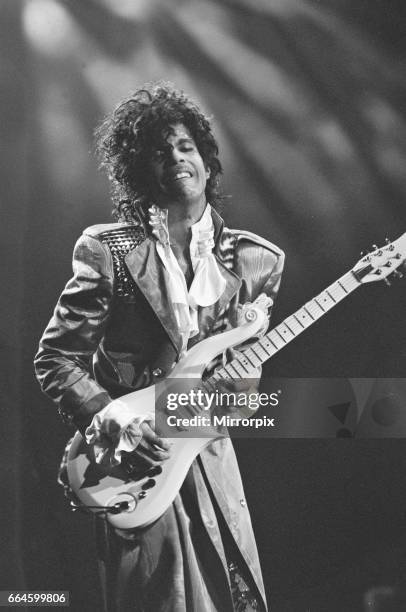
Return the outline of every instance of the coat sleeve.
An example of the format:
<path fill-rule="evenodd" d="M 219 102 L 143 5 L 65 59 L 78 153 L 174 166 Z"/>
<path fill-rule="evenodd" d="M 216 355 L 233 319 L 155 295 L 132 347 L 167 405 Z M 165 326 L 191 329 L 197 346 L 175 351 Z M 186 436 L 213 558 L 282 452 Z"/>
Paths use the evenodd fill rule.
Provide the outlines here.
<path fill-rule="evenodd" d="M 82 433 L 92 419 L 93 415 L 109 403 L 111 399 L 107 391 L 94 380 L 91 374 L 91 361 L 105 330 L 113 294 L 113 282 L 114 276 L 111 256 L 107 246 L 92 236 L 83 234 L 76 243 L 73 255 L 73 276 L 68 282 L 57 304 L 53 315 L 40 341 L 39 349 L 34 361 L 35 373 L 43 391 L 59 405 L 59 410 L 64 419 L 73 422 Z"/>

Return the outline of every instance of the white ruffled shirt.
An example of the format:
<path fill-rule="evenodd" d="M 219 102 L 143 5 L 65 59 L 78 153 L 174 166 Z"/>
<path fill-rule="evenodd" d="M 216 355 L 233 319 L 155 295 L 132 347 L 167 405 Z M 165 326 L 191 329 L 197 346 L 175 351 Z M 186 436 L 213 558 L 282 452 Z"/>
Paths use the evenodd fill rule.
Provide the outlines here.
<path fill-rule="evenodd" d="M 153 233 L 157 238 L 156 246 L 157 252 L 169 276 L 168 293 L 174 309 L 179 331 L 182 337 L 182 352 L 186 351 L 188 340 L 199 332 L 198 325 L 198 307 L 210 306 L 216 302 L 225 290 L 226 282 L 219 269 L 212 251 L 214 246 L 214 228 L 211 213 L 211 207 L 208 203 L 200 220 L 190 227 L 192 234 L 189 249 L 194 275 L 191 285 L 188 291 L 185 277 L 172 250 L 168 238 L 170 234 L 166 231 L 167 225 L 167 211 L 161 211 L 156 205 L 150 208 L 150 222 L 153 228 Z"/>
<path fill-rule="evenodd" d="M 214 304 L 224 292 L 226 282 L 219 269 L 212 251 L 214 246 L 214 228 L 211 213 L 211 207 L 208 203 L 201 218 L 191 228 L 190 256 L 194 274 L 193 280 L 188 291 L 185 277 L 170 246 L 168 226 L 168 211 L 160 209 L 154 205 L 149 209 L 152 232 L 156 239 L 157 252 L 168 274 L 168 293 L 173 306 L 179 331 L 182 337 L 182 354 L 186 351 L 189 339 L 198 333 L 198 308 Z M 151 412 L 135 418 L 131 409 L 117 398 L 95 415 L 85 434 L 87 443 L 94 445 L 95 459 L 97 463 L 120 464 L 122 452 L 131 452 L 135 450 L 142 438 L 141 423 L 147 422 L 154 426 L 155 417 Z"/>

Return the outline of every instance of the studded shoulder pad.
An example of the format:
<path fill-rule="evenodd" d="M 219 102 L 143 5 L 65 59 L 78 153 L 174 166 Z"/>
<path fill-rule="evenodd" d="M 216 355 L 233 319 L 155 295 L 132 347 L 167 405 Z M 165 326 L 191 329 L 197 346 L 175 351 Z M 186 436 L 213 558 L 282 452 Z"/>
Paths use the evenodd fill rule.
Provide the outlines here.
<path fill-rule="evenodd" d="M 113 224 L 94 226 L 85 232 L 92 235 L 108 246 L 112 256 L 115 280 L 115 292 L 118 297 L 127 297 L 134 294 L 135 284 L 128 270 L 124 260 L 125 256 L 145 240 L 145 233 L 141 225 L 122 223 L 113 223 Z"/>

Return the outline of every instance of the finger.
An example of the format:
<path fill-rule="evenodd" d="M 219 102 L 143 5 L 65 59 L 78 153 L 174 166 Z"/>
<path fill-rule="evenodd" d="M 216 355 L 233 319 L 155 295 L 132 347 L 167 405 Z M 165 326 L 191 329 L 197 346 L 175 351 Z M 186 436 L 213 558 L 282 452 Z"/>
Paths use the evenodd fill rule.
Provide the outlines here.
<path fill-rule="evenodd" d="M 216 389 L 220 392 L 230 392 L 234 390 L 235 386 L 235 381 L 234 381 L 230 379 L 224 379 L 222 380 L 217 382 L 216 385 Z"/>
<path fill-rule="evenodd" d="M 168 459 L 170 455 L 169 451 L 161 449 L 159 446 L 151 445 L 148 441 L 144 440 L 138 445 L 136 452 L 139 451 L 142 455 L 149 458 L 156 462 L 164 461 Z"/>
<path fill-rule="evenodd" d="M 217 389 L 221 392 L 228 393 L 243 393 L 249 391 L 256 391 L 256 387 L 259 382 L 259 378 L 243 378 L 245 379 L 233 380 L 225 380 L 219 381 L 216 385 Z"/>
<path fill-rule="evenodd" d="M 150 443 L 150 447 L 154 445 L 165 451 L 169 451 L 171 445 L 169 441 L 165 438 L 158 436 L 147 422 L 143 422 L 140 427 L 143 435 L 143 439 Z"/>

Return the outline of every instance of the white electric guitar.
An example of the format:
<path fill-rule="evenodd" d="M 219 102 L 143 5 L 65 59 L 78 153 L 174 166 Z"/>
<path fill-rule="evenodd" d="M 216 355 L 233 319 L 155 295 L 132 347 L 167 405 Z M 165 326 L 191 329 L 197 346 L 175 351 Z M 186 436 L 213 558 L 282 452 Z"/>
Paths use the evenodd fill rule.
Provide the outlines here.
<path fill-rule="evenodd" d="M 214 358 L 228 348 L 238 345 L 255 335 L 264 323 L 264 313 L 255 307 L 247 308 L 245 314 L 246 322 L 242 326 L 208 338 L 193 347 L 176 365 L 170 375 L 170 379 L 191 379 L 200 381 L 199 387 L 209 392 L 215 391 L 217 382 L 223 380 L 248 378 L 253 371 L 275 354 L 363 283 L 385 280 L 391 274 L 403 276 L 398 269 L 406 260 L 406 232 L 399 239 L 373 251 L 358 262 L 355 267 L 253 344 L 203 383 L 200 379 L 205 368 Z M 171 456 L 159 466 L 152 468 L 142 479 L 132 480 L 120 465 L 109 474 L 94 462 L 92 450 L 85 442 L 80 433 L 76 434 L 69 451 L 67 468 L 70 485 L 83 508 L 102 515 L 116 528 L 131 529 L 148 525 L 160 517 L 174 500 L 194 459 L 212 440 L 222 437 L 214 427 L 211 437 L 171 437 Z M 162 392 L 158 385 L 142 389 L 122 397 L 118 400 L 131 407 L 135 416 L 155 411 L 156 399 Z"/>

